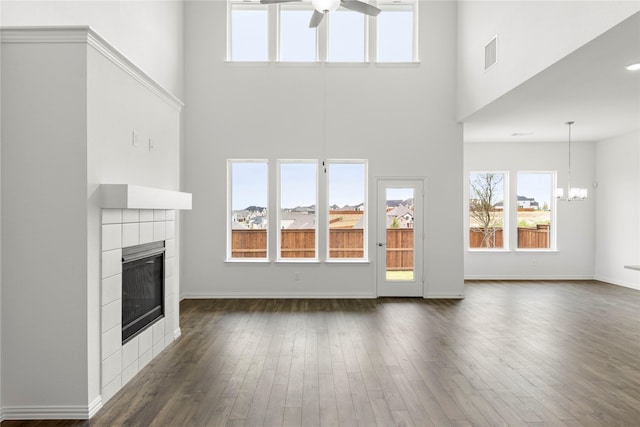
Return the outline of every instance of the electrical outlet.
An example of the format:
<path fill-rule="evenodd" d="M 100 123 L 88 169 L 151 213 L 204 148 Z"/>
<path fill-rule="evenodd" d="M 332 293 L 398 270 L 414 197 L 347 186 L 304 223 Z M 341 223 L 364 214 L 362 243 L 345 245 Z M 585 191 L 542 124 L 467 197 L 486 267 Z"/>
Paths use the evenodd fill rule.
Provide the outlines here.
<path fill-rule="evenodd" d="M 300 281 L 301 279 L 301 272 L 296 272 L 295 275 L 295 279 L 296 281 Z"/>
<path fill-rule="evenodd" d="M 137 146 L 138 145 L 138 141 L 139 137 L 137 132 L 136 131 L 132 131 L 132 144 L 133 146 Z"/>
<path fill-rule="evenodd" d="M 154 150 L 154 146 L 153 142 L 151 138 L 149 138 L 148 141 L 148 147 L 149 151 L 153 151 Z"/>

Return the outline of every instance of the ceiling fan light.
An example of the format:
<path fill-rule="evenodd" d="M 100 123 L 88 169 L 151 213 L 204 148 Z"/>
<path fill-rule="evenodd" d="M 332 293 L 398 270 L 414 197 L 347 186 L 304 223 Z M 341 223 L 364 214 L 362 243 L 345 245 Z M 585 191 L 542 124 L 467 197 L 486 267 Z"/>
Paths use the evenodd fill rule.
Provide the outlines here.
<path fill-rule="evenodd" d="M 324 13 L 335 11 L 339 6 L 341 2 L 340 0 L 312 0 L 312 4 L 314 8 L 319 12 Z"/>

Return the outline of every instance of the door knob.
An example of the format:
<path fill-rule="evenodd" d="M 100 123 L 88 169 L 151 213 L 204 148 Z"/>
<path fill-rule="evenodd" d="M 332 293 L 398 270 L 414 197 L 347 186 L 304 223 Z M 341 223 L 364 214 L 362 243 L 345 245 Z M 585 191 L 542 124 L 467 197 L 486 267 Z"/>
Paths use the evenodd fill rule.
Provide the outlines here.
<path fill-rule="evenodd" d="M 378 246 L 381 247 L 382 247 L 386 245 L 383 243 L 378 243 Z"/>

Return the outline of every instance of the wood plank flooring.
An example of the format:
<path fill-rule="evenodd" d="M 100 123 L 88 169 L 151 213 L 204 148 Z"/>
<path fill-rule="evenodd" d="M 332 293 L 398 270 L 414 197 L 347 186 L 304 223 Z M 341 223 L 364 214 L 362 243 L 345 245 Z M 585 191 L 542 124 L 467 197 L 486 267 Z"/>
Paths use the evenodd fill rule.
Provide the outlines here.
<path fill-rule="evenodd" d="M 181 302 L 182 337 L 145 368 L 89 421 L 5 421 L 1 427 L 33 426 L 501 426 L 640 426 L 640 292 L 592 281 L 526 282 L 468 282 L 465 300 L 380 299 L 374 300 L 186 300 Z"/>

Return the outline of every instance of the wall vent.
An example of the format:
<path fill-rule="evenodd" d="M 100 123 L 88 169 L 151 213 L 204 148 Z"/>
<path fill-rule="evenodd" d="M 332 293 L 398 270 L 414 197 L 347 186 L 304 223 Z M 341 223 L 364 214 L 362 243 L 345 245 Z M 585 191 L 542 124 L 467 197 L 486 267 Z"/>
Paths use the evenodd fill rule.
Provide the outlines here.
<path fill-rule="evenodd" d="M 498 36 L 496 34 L 492 39 L 485 47 L 485 71 L 487 70 L 497 63 L 497 40 Z"/>

